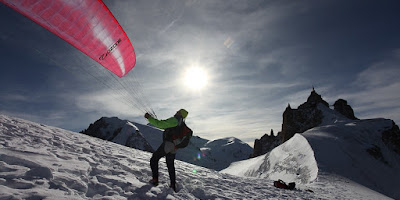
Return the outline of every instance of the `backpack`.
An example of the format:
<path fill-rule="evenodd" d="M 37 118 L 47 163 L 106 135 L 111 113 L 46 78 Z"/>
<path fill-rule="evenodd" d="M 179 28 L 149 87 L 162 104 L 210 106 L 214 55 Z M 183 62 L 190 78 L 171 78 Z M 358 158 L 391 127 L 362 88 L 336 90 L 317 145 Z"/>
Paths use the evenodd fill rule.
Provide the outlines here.
<path fill-rule="evenodd" d="M 182 121 L 179 126 L 167 129 L 164 132 L 164 140 L 166 141 L 170 141 L 174 143 L 176 148 L 184 148 L 188 145 L 193 134 L 193 131 L 186 125 L 184 121 Z"/>
<path fill-rule="evenodd" d="M 280 188 L 292 190 L 295 188 L 295 183 L 293 182 L 289 183 L 288 185 L 283 181 L 279 179 L 278 181 L 274 181 L 274 186 L 278 188 Z"/>
<path fill-rule="evenodd" d="M 188 145 L 193 134 L 193 131 L 188 127 L 184 121 L 183 121 L 181 125 L 180 126 L 179 131 L 177 131 L 173 134 L 172 138 L 174 143 L 176 146 L 176 148 L 184 148 Z"/>

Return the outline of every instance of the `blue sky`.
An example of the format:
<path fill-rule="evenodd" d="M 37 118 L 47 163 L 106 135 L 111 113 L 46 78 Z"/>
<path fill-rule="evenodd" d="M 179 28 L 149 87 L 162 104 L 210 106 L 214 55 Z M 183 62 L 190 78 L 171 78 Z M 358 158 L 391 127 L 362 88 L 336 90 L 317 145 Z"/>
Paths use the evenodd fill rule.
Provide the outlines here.
<path fill-rule="evenodd" d="M 129 75 L 133 73 L 142 86 L 131 86 L 144 92 L 146 101 L 160 118 L 171 117 L 179 108 L 186 108 L 189 112 L 187 122 L 197 135 L 209 139 L 233 136 L 251 144 L 256 139 L 273 129 L 276 133 L 281 130 L 282 114 L 288 103 L 293 107 L 297 107 L 306 100 L 313 86 L 331 106 L 338 98 L 346 99 L 355 111 L 356 116 L 362 119 L 384 117 L 400 123 L 400 13 L 400 3 L 396 1 L 346 1 L 342 0 L 312 1 L 264 1 L 259 0 L 245 1 L 166 0 L 144 1 L 104 1 L 126 32 L 135 48 L 138 62 Z M 113 95 L 114 92 L 91 77 L 82 73 L 82 68 L 89 66 L 95 71 L 96 63 L 56 36 L 4 5 L 0 3 L 0 54 L 2 62 L 0 74 L 0 113 L 19 117 L 80 132 L 102 116 L 114 116 L 146 124 L 142 112 L 134 107 L 128 107 Z M 200 67 L 209 75 L 206 87 L 200 90 L 193 90 L 185 86 L 183 79 L 185 70 L 194 65 Z"/>

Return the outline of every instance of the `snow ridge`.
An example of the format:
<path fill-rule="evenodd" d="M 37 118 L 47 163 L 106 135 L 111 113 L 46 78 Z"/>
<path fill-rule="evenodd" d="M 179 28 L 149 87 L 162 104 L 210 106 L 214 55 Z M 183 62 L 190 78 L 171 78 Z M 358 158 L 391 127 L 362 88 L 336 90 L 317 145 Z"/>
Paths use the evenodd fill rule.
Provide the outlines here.
<path fill-rule="evenodd" d="M 228 168 L 220 172 L 225 173 L 250 177 L 267 178 L 273 180 L 283 179 L 287 182 L 294 182 L 304 184 L 309 183 L 317 178 L 318 170 L 317 162 L 316 162 L 313 151 L 306 139 L 301 134 L 295 134 L 293 137 L 283 144 L 277 147 L 265 155 L 257 157 L 252 159 L 234 163 Z"/>

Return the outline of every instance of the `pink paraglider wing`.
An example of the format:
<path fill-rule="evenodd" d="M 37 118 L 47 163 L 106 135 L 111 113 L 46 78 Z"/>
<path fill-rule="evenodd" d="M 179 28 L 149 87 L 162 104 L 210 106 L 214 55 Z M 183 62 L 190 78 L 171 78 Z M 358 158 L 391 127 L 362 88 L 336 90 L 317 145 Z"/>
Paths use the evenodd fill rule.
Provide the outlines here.
<path fill-rule="evenodd" d="M 120 25 L 106 6 L 101 0 L 0 0 L 3 3 L 29 18 L 66 41 L 120 77 L 124 76 L 134 67 L 136 60 L 134 50 L 130 41 Z"/>

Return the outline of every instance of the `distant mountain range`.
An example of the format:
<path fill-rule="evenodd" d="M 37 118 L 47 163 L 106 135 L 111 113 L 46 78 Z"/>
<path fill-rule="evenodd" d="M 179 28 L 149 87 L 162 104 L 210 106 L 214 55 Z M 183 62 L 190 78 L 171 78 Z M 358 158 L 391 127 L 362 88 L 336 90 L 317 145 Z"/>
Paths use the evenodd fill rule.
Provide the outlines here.
<path fill-rule="evenodd" d="M 249 145 L 234 137 L 224 138 L 212 141 L 207 140 L 197 136 L 193 136 L 188 147 L 178 150 L 176 157 L 177 159 L 200 166 L 216 170 L 221 170 L 229 166 L 233 162 L 247 159 L 253 150 Z M 122 120 L 116 117 L 102 117 L 88 127 L 88 129 L 81 131 L 81 133 L 130 147 L 150 152 L 154 152 L 159 147 L 162 142 L 162 135 L 164 131 L 149 125 L 144 125 L 126 120 Z"/>

